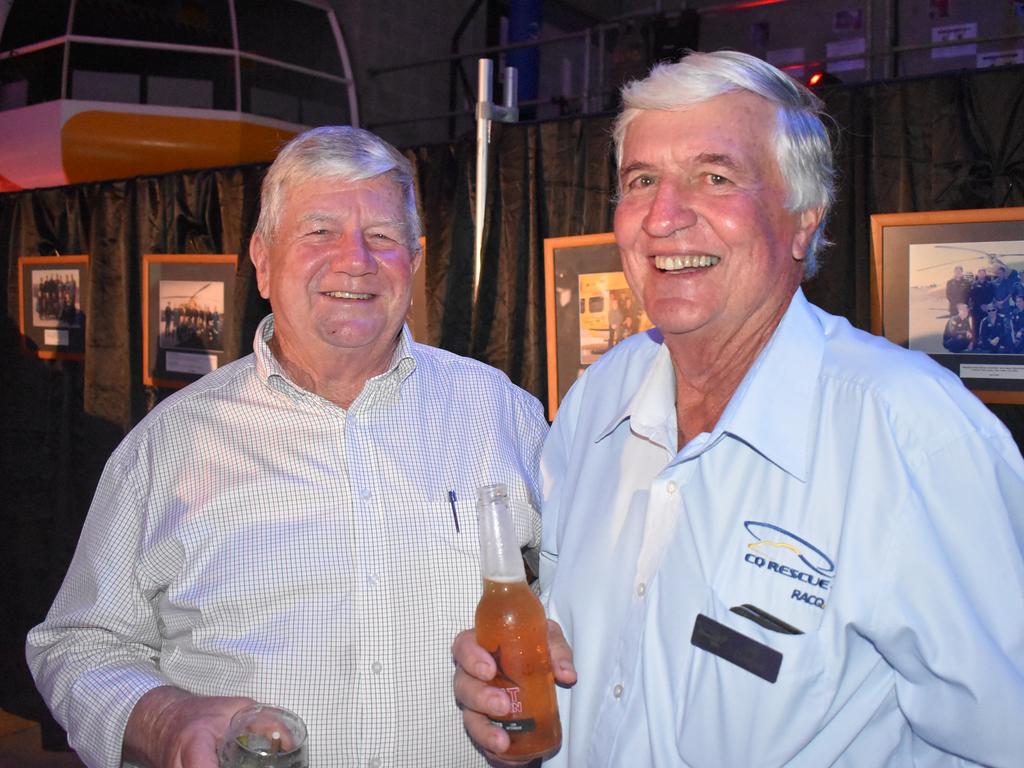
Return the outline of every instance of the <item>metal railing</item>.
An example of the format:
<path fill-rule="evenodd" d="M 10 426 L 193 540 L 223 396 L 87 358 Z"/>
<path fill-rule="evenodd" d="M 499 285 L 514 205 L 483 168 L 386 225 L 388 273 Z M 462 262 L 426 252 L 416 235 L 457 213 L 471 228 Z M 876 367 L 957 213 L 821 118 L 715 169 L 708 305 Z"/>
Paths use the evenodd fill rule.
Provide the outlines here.
<path fill-rule="evenodd" d="M 681 11 L 648 11 L 623 15 L 581 30 L 554 35 L 539 39 L 486 47 L 369 69 L 370 82 L 392 73 L 445 64 L 461 67 L 463 61 L 493 58 L 500 64 L 501 57 L 508 52 L 529 48 L 549 48 L 571 42 L 580 42 L 578 88 L 572 93 L 563 93 L 558 96 L 519 101 L 519 106 L 525 110 L 535 106 L 578 116 L 608 112 L 619 84 L 608 82 L 609 56 L 609 36 L 623 31 L 628 25 L 657 20 L 671 21 L 680 18 Z M 817 56 L 779 66 L 802 79 L 801 73 L 823 70 L 844 62 L 864 60 L 864 80 L 890 79 L 899 76 L 901 58 L 908 54 L 958 46 L 1005 42 L 1024 39 L 1023 32 L 914 44 L 879 44 L 877 38 L 891 39 L 893 35 L 895 6 L 890 0 L 886 0 L 885 16 L 878 25 L 872 19 L 872 1 L 864 3 L 863 33 L 864 51 L 831 56 Z M 371 122 L 367 126 L 372 129 L 442 120 L 449 120 L 449 139 L 455 138 L 453 127 L 457 118 L 473 118 L 476 98 L 467 77 L 461 76 L 462 94 L 451 94 L 448 110 Z M 702 23 L 706 17 L 772 5 L 781 5 L 794 0 L 759 0 L 721 3 L 697 9 Z M 454 107 L 461 101 L 464 107 Z"/>

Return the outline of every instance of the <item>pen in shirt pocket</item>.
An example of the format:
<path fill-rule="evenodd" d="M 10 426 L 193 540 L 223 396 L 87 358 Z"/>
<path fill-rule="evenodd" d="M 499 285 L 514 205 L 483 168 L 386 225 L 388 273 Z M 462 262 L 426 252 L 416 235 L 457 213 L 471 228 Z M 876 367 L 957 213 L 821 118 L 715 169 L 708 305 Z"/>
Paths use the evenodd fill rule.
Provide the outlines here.
<path fill-rule="evenodd" d="M 749 603 L 731 607 L 730 611 L 747 619 L 767 629 L 778 633 L 796 635 L 803 634 L 803 631 L 760 608 Z"/>
<path fill-rule="evenodd" d="M 448 491 L 448 498 L 450 505 L 456 533 L 461 533 L 459 521 L 456 506 L 457 499 L 455 490 L 453 489 Z"/>

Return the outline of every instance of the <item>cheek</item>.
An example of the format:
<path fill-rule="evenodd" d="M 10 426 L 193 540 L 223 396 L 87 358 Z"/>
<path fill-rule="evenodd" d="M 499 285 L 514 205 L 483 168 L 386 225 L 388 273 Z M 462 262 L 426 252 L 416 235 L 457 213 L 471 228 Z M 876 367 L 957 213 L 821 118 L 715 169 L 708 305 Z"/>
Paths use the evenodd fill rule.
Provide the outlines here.
<path fill-rule="evenodd" d="M 635 204 L 627 202 L 621 202 L 614 211 L 613 224 L 616 241 L 620 248 L 625 249 L 631 245 L 641 231 L 641 224 L 643 220 L 644 212 L 642 208 Z"/>
<path fill-rule="evenodd" d="M 624 253 L 621 260 L 624 275 L 627 283 L 630 289 L 635 296 L 642 301 L 644 297 L 645 269 L 649 268 L 645 260 L 634 260 Z"/>
<path fill-rule="evenodd" d="M 406 289 L 411 290 L 413 273 L 413 264 L 409 257 L 403 254 L 393 256 L 383 256 L 379 258 L 380 269 L 387 275 L 389 281 L 398 293 Z"/>
<path fill-rule="evenodd" d="M 321 272 L 330 260 L 330 255 L 325 249 L 301 248 L 288 255 L 287 262 L 279 265 L 277 279 L 294 284 L 304 284 Z"/>

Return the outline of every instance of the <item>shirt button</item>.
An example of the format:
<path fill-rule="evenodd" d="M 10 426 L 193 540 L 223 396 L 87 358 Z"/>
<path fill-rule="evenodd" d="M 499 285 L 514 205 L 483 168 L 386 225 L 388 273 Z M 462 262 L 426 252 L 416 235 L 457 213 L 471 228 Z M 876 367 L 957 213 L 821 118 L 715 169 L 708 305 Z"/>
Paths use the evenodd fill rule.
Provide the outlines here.
<path fill-rule="evenodd" d="M 372 672 L 375 674 L 379 674 L 382 670 L 383 666 L 380 661 L 375 661 L 371 666 Z"/>
<path fill-rule="evenodd" d="M 365 500 L 370 498 L 372 494 L 369 489 L 364 487 L 360 491 L 360 497 Z"/>
<path fill-rule="evenodd" d="M 380 758 L 375 757 L 368 760 L 368 768 L 380 768 L 382 762 Z"/>
<path fill-rule="evenodd" d="M 643 597 L 646 592 L 646 583 L 641 583 L 637 585 L 636 590 L 638 596 Z"/>
<path fill-rule="evenodd" d="M 673 481 L 668 481 L 666 485 L 666 489 L 669 494 L 675 494 L 678 489 L 677 484 Z"/>
<path fill-rule="evenodd" d="M 619 684 L 616 684 L 613 689 L 613 694 L 616 699 L 620 698 L 622 696 L 624 689 L 623 685 Z"/>

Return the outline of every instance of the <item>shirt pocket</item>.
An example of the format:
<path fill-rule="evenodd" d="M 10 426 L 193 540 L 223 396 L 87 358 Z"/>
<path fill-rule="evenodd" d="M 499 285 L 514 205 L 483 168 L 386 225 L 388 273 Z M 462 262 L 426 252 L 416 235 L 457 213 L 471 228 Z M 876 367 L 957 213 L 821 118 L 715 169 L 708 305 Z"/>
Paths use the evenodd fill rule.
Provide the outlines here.
<path fill-rule="evenodd" d="M 464 499 L 457 496 L 455 501 L 447 500 L 428 503 L 431 523 L 429 527 L 431 541 L 434 548 L 440 548 L 474 558 L 479 563 L 479 525 L 475 499 Z"/>
<path fill-rule="evenodd" d="M 452 505 L 451 501 L 433 502 L 427 505 L 431 520 L 426 557 L 429 563 L 429 593 L 432 597 L 432 610 L 445 638 L 446 650 L 457 633 L 473 626 L 475 608 L 482 592 L 482 580 L 480 570 L 479 529 L 475 500 L 458 500 Z"/>
<path fill-rule="evenodd" d="M 689 664 L 676 679 L 683 706 L 677 709 L 676 728 L 681 755 L 689 764 L 752 765 L 780 765 L 792 758 L 792 743 L 803 743 L 795 734 L 820 731 L 822 714 L 826 709 L 827 682 L 824 647 L 819 625 L 801 634 L 788 634 L 769 629 L 730 610 L 735 603 L 728 603 L 712 590 L 707 589 L 702 615 L 781 655 L 777 678 L 771 682 L 718 655 L 690 644 Z M 709 713 L 713 713 L 716 736 L 712 741 L 707 735 Z M 751 763 L 751 746 L 756 744 L 757 758 Z M 760 605 L 765 610 L 774 614 L 771 605 Z"/>

